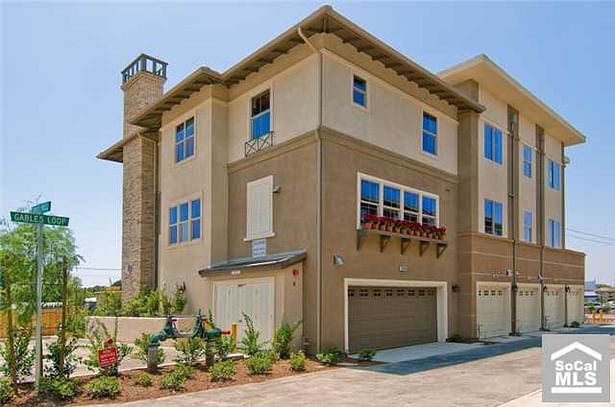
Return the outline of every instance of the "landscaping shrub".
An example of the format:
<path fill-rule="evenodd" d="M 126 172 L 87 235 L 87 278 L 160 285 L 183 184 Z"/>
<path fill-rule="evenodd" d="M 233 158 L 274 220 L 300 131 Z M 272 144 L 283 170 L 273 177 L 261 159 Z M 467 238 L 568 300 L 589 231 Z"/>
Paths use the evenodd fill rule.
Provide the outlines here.
<path fill-rule="evenodd" d="M 45 397 L 58 400 L 69 400 L 76 396 L 78 389 L 78 383 L 65 377 L 47 377 L 41 378 L 40 385 L 40 393 Z"/>
<path fill-rule="evenodd" d="M 246 328 L 244 332 L 244 336 L 241 341 L 239 346 L 239 350 L 244 354 L 250 356 L 257 354 L 262 349 L 262 345 L 259 341 L 260 332 L 254 328 L 253 319 L 248 315 L 243 312 L 243 316 L 246 326 Z"/>
<path fill-rule="evenodd" d="M 344 356 L 343 352 L 338 349 L 334 347 L 326 348 L 322 353 L 317 354 L 317 359 L 322 363 L 326 365 L 335 365 L 342 361 Z"/>
<path fill-rule="evenodd" d="M 187 299 L 184 286 L 177 285 L 171 297 L 166 294 L 166 290 L 162 287 L 156 290 L 143 291 L 136 297 L 127 302 L 122 308 L 121 313 L 126 316 L 141 317 L 149 317 L 166 316 L 171 314 L 176 315 L 182 313 L 187 303 Z"/>
<path fill-rule="evenodd" d="M 142 333 L 140 338 L 135 339 L 134 344 L 136 350 L 133 356 L 144 363 L 147 363 L 147 358 L 150 340 L 153 335 L 149 333 Z M 164 363 L 165 359 L 165 355 L 164 351 L 160 345 L 157 350 L 157 365 Z"/>
<path fill-rule="evenodd" d="M 84 386 L 86 393 L 91 397 L 100 399 L 107 398 L 113 398 L 119 394 L 120 390 L 120 384 L 118 378 L 109 376 L 100 376 L 100 377 L 93 379 Z"/>
<path fill-rule="evenodd" d="M 173 392 L 177 391 L 182 390 L 186 381 L 187 380 L 185 376 L 174 370 L 162 376 L 160 384 L 160 388 L 173 391 Z"/>
<path fill-rule="evenodd" d="M 193 378 L 196 372 L 196 368 L 189 366 L 179 364 L 181 365 L 177 365 L 174 369 L 173 372 L 185 378 L 185 379 L 189 379 Z"/>
<path fill-rule="evenodd" d="M 576 328 L 580 327 L 580 323 L 577 321 L 573 321 L 570 323 L 570 327 L 575 328 Z"/>
<path fill-rule="evenodd" d="M 148 387 L 152 386 L 153 382 L 152 376 L 149 374 L 144 372 L 135 377 L 135 384 L 136 384 L 143 387 Z"/>
<path fill-rule="evenodd" d="M 291 353 L 289 363 L 290 361 L 290 364 L 291 370 L 296 371 L 301 371 L 305 370 L 305 366 L 306 358 L 305 354 L 301 351 Z"/>
<path fill-rule="evenodd" d="M 273 360 L 272 355 L 264 352 L 260 352 L 248 358 L 245 362 L 245 365 L 250 375 L 262 375 L 266 374 L 270 372 L 273 366 Z"/>
<path fill-rule="evenodd" d="M 184 339 L 180 339 L 175 342 L 175 348 L 179 353 L 174 360 L 178 363 L 189 366 L 195 365 L 198 361 L 200 359 L 204 357 L 206 352 L 205 343 L 201 338 L 196 337 L 194 338 Z"/>
<path fill-rule="evenodd" d="M 64 378 L 68 379 L 75 370 L 80 359 L 76 354 L 76 352 L 79 347 L 77 338 L 73 337 L 66 341 L 64 347 L 64 360 L 62 368 L 60 365 L 61 341 L 61 335 L 58 335 L 58 339 L 47 346 L 48 354 L 43 357 L 52 363 L 44 367 L 44 369 L 47 376 L 55 378 Z"/>
<path fill-rule="evenodd" d="M 275 331 L 274 337 L 272 343 L 272 347 L 275 352 L 278 353 L 281 359 L 288 359 L 290 356 L 290 343 L 292 342 L 293 336 L 295 332 L 300 325 L 302 321 L 299 321 L 292 325 L 285 322 Z"/>
<path fill-rule="evenodd" d="M 85 347 L 89 352 L 87 357 L 82 361 L 88 370 L 96 372 L 106 376 L 110 375 L 115 376 L 118 374 L 119 367 L 125 357 L 129 356 L 132 352 L 132 347 L 126 344 L 117 344 L 116 340 L 117 334 L 117 327 L 118 321 L 116 317 L 114 324 L 114 332 L 113 336 L 110 335 L 106 326 L 98 321 L 96 326 L 87 337 L 89 342 Z M 115 365 L 105 368 L 100 368 L 98 358 L 98 351 L 105 347 L 105 343 L 109 338 L 117 348 L 118 361 Z"/>
<path fill-rule="evenodd" d="M 185 285 L 177 285 L 170 301 L 171 307 L 171 313 L 176 315 L 177 314 L 181 314 L 185 308 L 187 304 L 187 299 Z"/>
<path fill-rule="evenodd" d="M 9 379 L 0 379 L 0 405 L 7 403 L 14 395 L 14 391 L 12 387 Z"/>
<path fill-rule="evenodd" d="M 358 355 L 361 360 L 366 361 L 371 361 L 374 357 L 376 353 L 376 351 L 372 349 L 364 349 L 360 351 Z"/>
<path fill-rule="evenodd" d="M 225 361 L 217 362 L 209 369 L 209 373 L 210 379 L 213 382 L 231 380 L 236 373 L 236 369 L 234 361 L 230 360 Z"/>
<path fill-rule="evenodd" d="M 32 370 L 34 361 L 34 349 L 30 349 L 31 332 L 29 329 L 20 331 L 16 330 L 13 333 L 13 337 L 15 353 L 15 361 L 17 372 L 17 383 L 21 383 L 32 374 Z M 10 367 L 8 362 L 10 350 L 8 346 L 8 341 L 5 340 L 3 344 L 0 344 L 0 355 L 2 362 L 0 365 L 0 372 L 6 377 L 10 377 Z"/>
<path fill-rule="evenodd" d="M 230 335 L 223 335 L 217 339 L 215 343 L 215 347 L 216 353 L 220 361 L 221 360 L 225 360 L 228 356 L 233 350 L 234 343 L 233 342 L 233 337 Z"/>

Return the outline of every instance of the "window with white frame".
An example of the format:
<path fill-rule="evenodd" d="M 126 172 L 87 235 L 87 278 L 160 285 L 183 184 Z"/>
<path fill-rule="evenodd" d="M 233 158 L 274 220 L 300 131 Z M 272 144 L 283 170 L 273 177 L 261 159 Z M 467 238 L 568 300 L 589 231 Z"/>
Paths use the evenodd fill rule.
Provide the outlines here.
<path fill-rule="evenodd" d="M 550 159 L 548 161 L 548 184 L 550 188 L 556 190 L 560 190 L 561 170 L 561 165 Z"/>
<path fill-rule="evenodd" d="M 174 245 L 194 240 L 200 239 L 201 235 L 201 199 L 194 199 L 169 208 L 169 244 Z"/>
<path fill-rule="evenodd" d="M 502 132 L 501 130 L 486 123 L 485 122 L 484 129 L 484 157 L 490 160 L 499 164 L 502 164 L 503 151 L 503 147 Z"/>
<path fill-rule="evenodd" d="M 175 162 L 178 163 L 194 155 L 194 118 L 190 118 L 176 127 L 175 138 Z"/>
<path fill-rule="evenodd" d="M 353 91 L 352 95 L 354 103 L 363 107 L 367 107 L 367 81 L 364 79 L 356 75 L 353 75 Z"/>
<path fill-rule="evenodd" d="M 493 200 L 485 199 L 484 202 L 484 229 L 485 233 L 494 235 L 498 236 L 502 236 L 503 232 L 503 207 L 502 203 Z"/>
<path fill-rule="evenodd" d="M 533 215 L 531 211 L 524 211 L 524 241 L 532 243 L 533 233 Z"/>
<path fill-rule="evenodd" d="M 265 136 L 271 132 L 271 105 L 270 90 L 267 90 L 251 99 L 251 138 L 256 139 Z"/>
<path fill-rule="evenodd" d="M 548 219 L 548 237 L 547 242 L 549 247 L 556 248 L 561 248 L 561 229 L 560 222 L 556 220 L 552 219 Z"/>
<path fill-rule="evenodd" d="M 422 147 L 423 151 L 433 155 L 437 155 L 437 141 L 438 127 L 437 118 L 434 116 L 425 112 L 423 114 Z"/>
<path fill-rule="evenodd" d="M 247 213 L 246 240 L 251 240 L 264 238 L 273 236 L 273 176 L 269 176 L 247 183 Z"/>
<path fill-rule="evenodd" d="M 437 195 L 432 194 L 393 183 L 377 179 L 364 175 L 360 175 L 359 207 L 360 221 L 364 220 L 366 215 L 373 215 L 419 223 L 435 226 L 439 226 L 439 199 Z"/>
<path fill-rule="evenodd" d="M 532 167 L 533 155 L 533 151 L 531 147 L 525 144 L 523 146 L 523 173 L 527 178 L 531 178 L 532 176 Z"/>

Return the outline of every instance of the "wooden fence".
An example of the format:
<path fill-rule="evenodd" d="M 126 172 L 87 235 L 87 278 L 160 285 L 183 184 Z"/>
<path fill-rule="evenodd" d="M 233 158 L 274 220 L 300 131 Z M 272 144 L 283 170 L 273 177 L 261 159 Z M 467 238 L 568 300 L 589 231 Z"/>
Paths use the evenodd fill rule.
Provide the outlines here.
<path fill-rule="evenodd" d="M 47 309 L 43 309 L 42 320 L 42 336 L 51 336 L 57 334 L 57 328 L 61 320 L 62 308 L 51 308 Z M 6 338 L 8 325 L 7 324 L 7 319 L 6 314 L 0 314 L 0 338 Z M 33 318 L 31 325 L 34 334 L 35 321 Z"/>

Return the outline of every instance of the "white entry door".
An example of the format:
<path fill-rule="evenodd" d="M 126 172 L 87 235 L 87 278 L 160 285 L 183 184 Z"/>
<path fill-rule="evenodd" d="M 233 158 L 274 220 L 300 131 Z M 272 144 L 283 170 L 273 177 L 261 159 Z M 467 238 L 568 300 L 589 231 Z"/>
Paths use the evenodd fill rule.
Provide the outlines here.
<path fill-rule="evenodd" d="M 540 301 L 540 287 L 538 284 L 526 285 L 519 284 L 519 287 L 517 291 L 517 311 L 518 331 L 522 333 L 527 332 L 538 331 L 540 327 L 540 316 L 541 312 Z"/>
<path fill-rule="evenodd" d="M 509 294 L 509 285 L 499 285 L 479 284 L 477 287 L 477 318 L 478 334 L 479 338 L 486 338 L 507 335 L 510 333 L 510 315 L 509 311 L 510 307 Z"/>
<path fill-rule="evenodd" d="M 546 290 L 544 299 L 545 303 L 545 327 L 548 329 L 553 329 L 561 327 L 564 325 L 564 291 L 563 286 L 552 285 L 548 285 Z"/>
<path fill-rule="evenodd" d="M 223 330 L 228 330 L 234 322 L 238 324 L 238 342 L 243 338 L 246 327 L 246 322 L 243 316 L 244 313 L 252 318 L 256 330 L 260 332 L 259 341 L 264 342 L 271 341 L 274 329 L 274 278 L 264 278 L 262 279 L 238 280 L 214 283 L 214 316 L 216 324 Z"/>

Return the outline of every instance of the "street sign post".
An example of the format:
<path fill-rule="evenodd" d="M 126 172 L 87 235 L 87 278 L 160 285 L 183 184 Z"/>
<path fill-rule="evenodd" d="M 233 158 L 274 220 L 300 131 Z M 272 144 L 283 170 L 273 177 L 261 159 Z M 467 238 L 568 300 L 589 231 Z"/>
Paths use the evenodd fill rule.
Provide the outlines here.
<path fill-rule="evenodd" d="M 51 202 L 47 201 L 36 205 L 31 208 L 31 212 L 24 212 L 10 211 L 11 222 L 37 224 L 37 264 L 36 287 L 36 307 L 37 311 L 36 316 L 36 354 L 35 377 L 37 390 L 39 387 L 42 374 L 42 297 L 43 257 L 43 232 L 44 225 L 59 226 L 68 226 L 69 222 L 69 218 L 60 216 L 46 215 L 45 213 L 51 211 Z"/>

